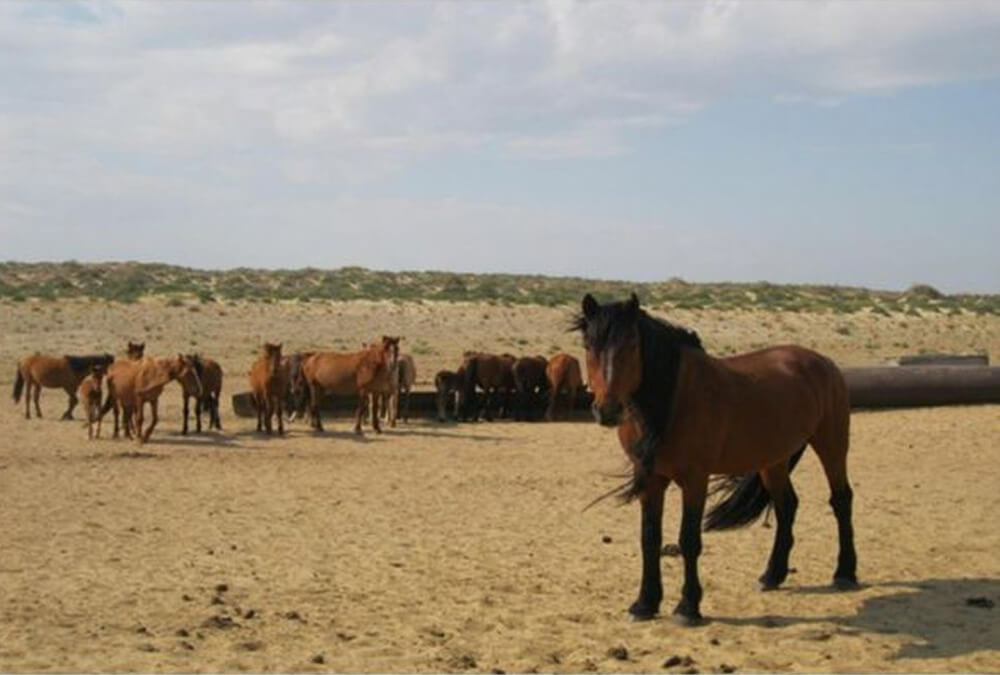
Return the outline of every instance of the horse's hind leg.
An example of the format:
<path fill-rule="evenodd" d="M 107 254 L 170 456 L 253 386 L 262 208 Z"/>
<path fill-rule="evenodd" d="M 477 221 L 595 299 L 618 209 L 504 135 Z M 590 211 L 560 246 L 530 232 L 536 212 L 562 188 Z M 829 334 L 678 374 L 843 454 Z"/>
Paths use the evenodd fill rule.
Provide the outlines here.
<path fill-rule="evenodd" d="M 73 418 L 72 414 L 78 402 L 78 400 L 73 387 L 66 387 L 65 390 L 69 398 L 67 410 L 66 410 L 61 419 L 66 420 L 72 420 Z"/>
<path fill-rule="evenodd" d="M 775 509 L 777 524 L 773 548 L 765 571 L 759 579 L 761 590 L 775 590 L 787 579 L 789 555 L 794 542 L 792 531 L 798 500 L 790 479 L 788 462 L 786 461 L 776 466 L 761 471 L 761 479 L 770 496 Z"/>
<path fill-rule="evenodd" d="M 42 418 L 42 413 L 40 409 L 39 399 L 42 387 L 39 381 L 34 383 L 33 400 L 35 410 L 35 414 L 37 418 Z"/>

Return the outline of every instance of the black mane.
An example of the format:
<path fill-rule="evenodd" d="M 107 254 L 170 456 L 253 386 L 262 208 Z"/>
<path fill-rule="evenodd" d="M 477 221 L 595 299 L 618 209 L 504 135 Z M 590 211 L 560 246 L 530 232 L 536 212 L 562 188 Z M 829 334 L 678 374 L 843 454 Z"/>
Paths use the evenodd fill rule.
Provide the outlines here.
<path fill-rule="evenodd" d="M 114 360 L 114 355 L 106 353 L 105 354 L 87 355 L 63 355 L 69 366 L 75 373 L 88 372 L 92 366 L 98 365 L 109 366 Z"/>
<path fill-rule="evenodd" d="M 629 452 L 637 462 L 631 480 L 610 494 L 617 494 L 626 502 L 639 496 L 644 489 L 645 478 L 652 471 L 656 449 L 667 433 L 671 422 L 680 366 L 682 349 L 689 348 L 705 351 L 696 332 L 652 316 L 639 309 L 635 319 L 638 330 L 642 369 L 640 386 L 633 394 L 631 404 L 634 412 L 638 412 L 644 434 Z M 622 342 L 631 327 L 631 322 L 628 303 L 617 302 L 600 306 L 598 313 L 589 319 L 581 313 L 574 318 L 573 328 L 582 332 L 588 349 L 599 353 Z"/>

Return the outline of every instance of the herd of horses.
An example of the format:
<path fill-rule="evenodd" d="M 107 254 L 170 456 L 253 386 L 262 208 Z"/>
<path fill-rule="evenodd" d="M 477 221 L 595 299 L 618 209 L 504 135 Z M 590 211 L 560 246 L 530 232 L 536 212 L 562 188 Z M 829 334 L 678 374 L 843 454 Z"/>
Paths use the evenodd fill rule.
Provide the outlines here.
<path fill-rule="evenodd" d="M 638 596 L 627 610 L 636 621 L 656 617 L 663 595 L 660 566 L 664 493 L 672 481 L 681 487 L 683 504 L 679 540 L 684 563 L 684 582 L 673 615 L 682 626 L 700 624 L 702 591 L 698 573 L 702 529 L 727 529 L 747 525 L 773 507 L 777 523 L 772 551 L 759 581 L 762 591 L 778 588 L 788 577 L 793 525 L 798 502 L 790 476 L 808 446 L 815 450 L 826 475 L 839 538 L 839 552 L 832 582 L 839 591 L 858 588 L 852 516 L 852 490 L 847 476 L 850 406 L 844 376 L 829 358 L 803 347 L 788 344 L 719 359 L 706 353 L 696 333 L 645 313 L 634 293 L 627 301 L 600 304 L 588 293 L 572 326 L 582 336 L 594 418 L 603 426 L 614 428 L 632 470 L 629 481 L 605 495 L 641 502 L 642 571 Z M 144 443 L 157 425 L 157 402 L 167 382 L 178 380 L 184 393 L 184 433 L 187 427 L 188 397 L 195 398 L 197 429 L 204 408 L 217 429 L 222 373 L 216 362 L 191 354 L 157 359 L 144 356 L 144 345 L 129 343 L 125 356 L 28 356 L 19 363 L 14 388 L 15 402 L 25 389 L 25 414 L 29 419 L 31 400 L 39 417 L 38 397 L 42 387 L 64 388 L 70 399 L 64 418 L 71 418 L 78 399 L 84 401 L 90 425 L 114 409 L 116 437 L 121 413 L 123 431 Z M 380 405 L 395 425 L 401 393 L 407 396 L 416 375 L 412 359 L 399 353 L 400 337 L 385 336 L 353 353 L 318 351 L 282 356 L 282 345 L 267 343 L 249 373 L 258 431 L 282 433 L 286 412 L 293 418 L 308 411 L 312 428 L 322 430 L 319 404 L 324 394 L 357 395 L 355 431 L 360 434 L 365 413 L 370 407 L 373 428 L 379 430 Z M 554 419 L 558 394 L 565 391 L 571 404 L 583 382 L 579 363 L 566 353 L 547 358 L 466 352 L 457 370 L 436 373 L 439 419 L 492 420 L 495 414 L 531 419 L 541 397 L 548 397 L 544 418 Z M 706 498 L 713 492 L 722 496 L 705 515 Z M 143 431 L 145 404 L 150 406 L 152 420 Z M 101 403 L 102 379 L 108 392 Z"/>

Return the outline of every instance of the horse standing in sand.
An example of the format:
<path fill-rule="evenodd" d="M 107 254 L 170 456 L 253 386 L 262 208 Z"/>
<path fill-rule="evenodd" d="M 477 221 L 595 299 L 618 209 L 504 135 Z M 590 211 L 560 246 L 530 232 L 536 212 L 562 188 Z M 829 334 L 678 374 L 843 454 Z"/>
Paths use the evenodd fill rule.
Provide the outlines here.
<path fill-rule="evenodd" d="M 280 344 L 265 343 L 260 356 L 252 366 L 249 375 L 252 397 L 257 413 L 257 432 L 265 431 L 269 436 L 273 431 L 272 416 L 277 415 L 278 435 L 284 434 L 283 418 L 284 420 L 283 408 L 288 379 L 287 367 L 282 360 Z"/>
<path fill-rule="evenodd" d="M 182 381 L 183 411 L 182 435 L 188 434 L 189 399 L 194 398 L 195 404 L 194 416 L 196 425 L 196 433 L 202 433 L 201 417 L 204 408 L 209 414 L 209 430 L 213 429 L 222 430 L 219 412 L 219 404 L 221 393 L 223 374 L 221 366 L 213 359 L 201 357 L 197 354 L 190 354 L 186 357 L 191 361 L 200 381 L 200 392 L 191 380 Z"/>
<path fill-rule="evenodd" d="M 115 395 L 125 402 L 131 401 L 132 413 L 135 417 L 135 441 L 141 445 L 147 442 L 160 419 L 160 396 L 163 392 L 163 388 L 173 380 L 177 380 L 182 388 L 193 387 L 201 394 L 201 381 L 191 359 L 181 354 L 172 357 L 155 359 L 151 357 L 145 357 L 138 361 L 133 362 L 128 372 L 115 379 Z M 147 402 L 149 406 L 151 417 L 148 428 L 142 430 Z"/>
<path fill-rule="evenodd" d="M 77 390 L 77 397 L 83 404 L 87 419 L 88 439 L 95 439 L 94 427 L 96 422 L 96 437 L 100 438 L 101 424 L 102 380 L 105 374 L 105 367 L 101 365 L 94 365 L 87 376 L 83 378 Z"/>
<path fill-rule="evenodd" d="M 63 421 L 72 419 L 72 413 L 78 401 L 76 392 L 83 378 L 87 376 L 93 366 L 108 366 L 115 358 L 110 354 L 78 356 L 50 356 L 37 353 L 23 358 L 18 364 L 13 387 L 13 401 L 19 403 L 23 390 L 25 398 L 25 419 L 31 419 L 30 404 L 34 402 L 36 417 L 42 418 L 39 402 L 42 387 L 65 389 L 69 399 L 67 409 L 62 416 Z"/>
<path fill-rule="evenodd" d="M 416 379 L 416 370 L 413 358 L 408 354 L 400 354 L 396 364 L 395 372 L 390 374 L 389 380 L 390 392 L 382 395 L 382 418 L 388 420 L 390 427 L 394 427 L 402 409 L 403 422 L 408 422 L 410 394 Z"/>
<path fill-rule="evenodd" d="M 517 358 L 507 354 L 499 355 L 465 351 L 460 369 L 463 373 L 463 381 L 459 393 L 459 419 L 477 421 L 481 415 L 488 421 L 493 421 L 494 403 L 498 406 L 501 417 L 509 408 L 509 397 L 513 387 L 513 363 Z M 476 387 L 483 391 L 482 406 L 477 405 Z"/>
<path fill-rule="evenodd" d="M 777 525 L 772 552 L 759 584 L 763 590 L 777 589 L 787 576 L 793 524 L 798 501 L 789 476 L 809 444 L 817 452 L 831 491 L 830 502 L 837 520 L 840 549 L 832 583 L 839 589 L 858 588 L 852 519 L 852 492 L 847 475 L 850 409 L 844 376 L 829 358 L 799 346 L 780 346 L 724 358 L 708 356 L 695 333 L 657 319 L 640 309 L 638 298 L 601 305 L 588 293 L 574 325 L 583 335 L 589 379 L 594 393 L 593 412 L 600 425 L 617 428 L 619 440 L 634 469 L 631 480 L 611 493 L 626 500 L 639 499 L 641 506 L 642 577 L 638 597 L 628 610 L 637 621 L 656 616 L 663 596 L 660 566 L 664 493 L 671 480 L 681 486 L 683 506 L 679 541 L 684 560 L 684 582 L 680 600 L 672 613 L 682 625 L 700 624 L 702 591 L 696 564 L 701 551 L 702 521 L 711 473 L 731 476 L 719 489 L 725 496 L 709 512 L 704 522 L 707 530 L 733 528 L 752 523 L 770 503 L 775 509 Z"/>
<path fill-rule="evenodd" d="M 546 373 L 549 389 L 549 402 L 545 417 L 547 421 L 555 420 L 558 399 L 560 392 L 565 391 L 567 395 L 567 418 L 572 411 L 576 401 L 577 393 L 583 386 L 580 364 L 576 358 L 566 353 L 560 353 L 553 356 L 549 361 L 546 368 Z"/>
<path fill-rule="evenodd" d="M 122 386 L 127 389 L 134 374 L 134 365 L 144 358 L 145 342 L 137 343 L 128 341 L 125 358 L 116 358 L 109 368 L 105 380 L 107 387 L 107 396 L 100 412 L 100 419 L 113 409 L 114 425 L 113 438 L 119 438 L 120 426 L 119 420 L 121 416 L 121 425 L 127 438 L 132 438 L 133 432 L 133 402 L 131 394 L 124 400 L 117 395 L 116 383 L 122 380 Z"/>
<path fill-rule="evenodd" d="M 383 335 L 381 341 L 356 353 L 317 352 L 303 361 L 302 372 L 310 392 L 310 412 L 313 429 L 323 431 L 318 404 L 325 393 L 347 396 L 356 395 L 358 399 L 354 432 L 360 435 L 362 422 L 370 394 L 389 390 L 389 377 L 398 359 L 398 338 Z M 373 427 L 377 433 L 382 433 L 377 414 L 373 418 Z"/>
<path fill-rule="evenodd" d="M 285 397 L 285 410 L 288 415 L 288 421 L 293 421 L 306 413 L 309 401 L 309 389 L 302 372 L 302 364 L 305 359 L 313 355 L 315 351 L 299 352 L 283 358 L 283 365 L 287 370 L 288 379 Z"/>

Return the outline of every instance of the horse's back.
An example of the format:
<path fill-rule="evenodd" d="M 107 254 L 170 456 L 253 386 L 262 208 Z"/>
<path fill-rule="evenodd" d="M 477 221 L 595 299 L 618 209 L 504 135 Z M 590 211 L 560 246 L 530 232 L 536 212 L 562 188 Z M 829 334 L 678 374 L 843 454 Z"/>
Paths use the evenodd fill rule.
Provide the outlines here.
<path fill-rule="evenodd" d="M 564 387 L 569 388 L 582 388 L 582 375 L 579 361 L 571 355 L 563 352 L 552 356 L 548 361 L 546 368 L 546 375 L 552 388 Z"/>
<path fill-rule="evenodd" d="M 348 395 L 356 393 L 358 372 L 364 352 L 345 353 L 328 351 L 324 351 L 315 353 L 304 360 L 301 367 L 303 375 L 312 384 L 320 386 L 323 390 L 331 393 Z"/>

